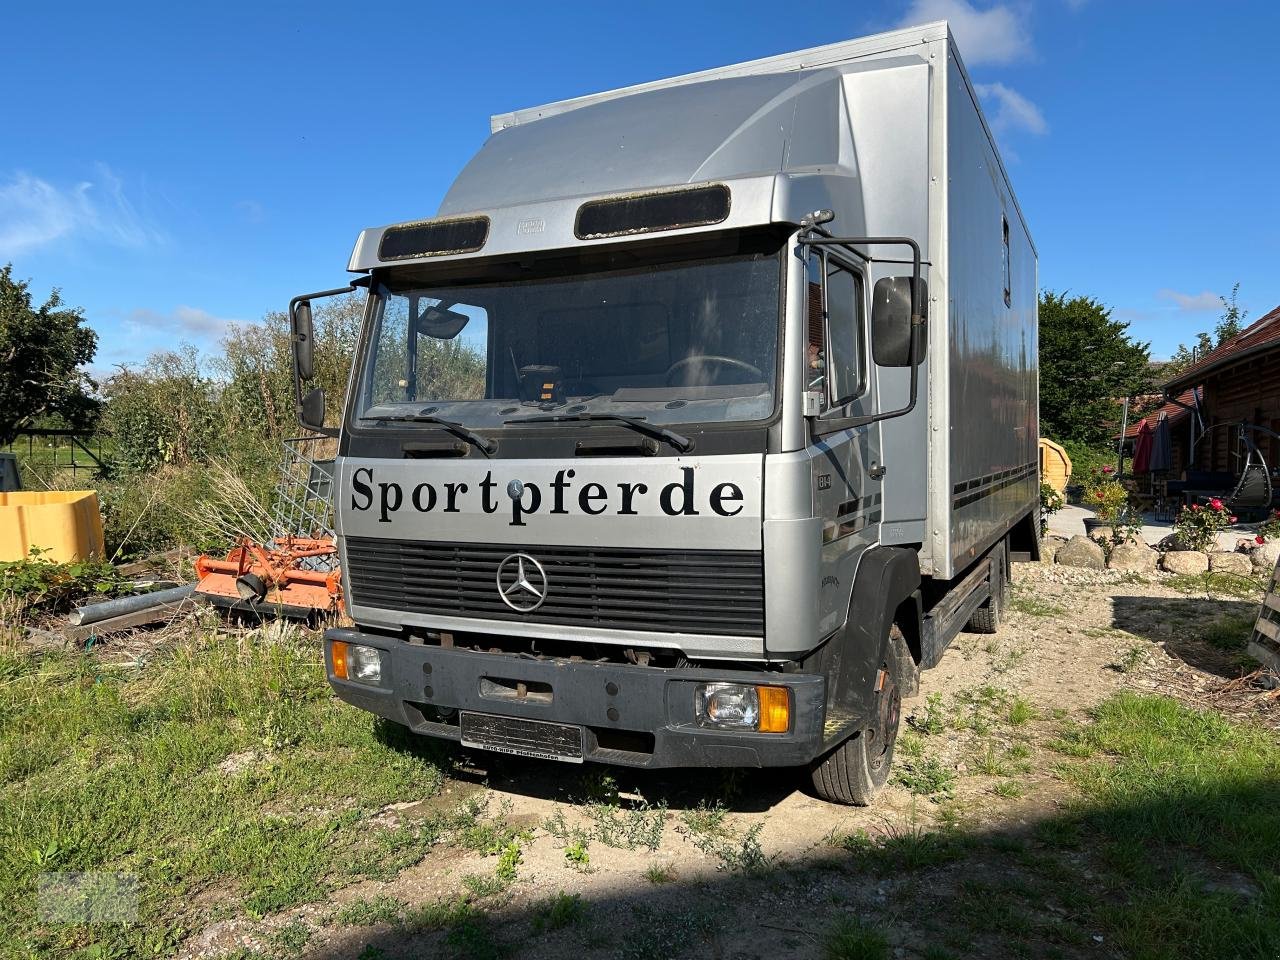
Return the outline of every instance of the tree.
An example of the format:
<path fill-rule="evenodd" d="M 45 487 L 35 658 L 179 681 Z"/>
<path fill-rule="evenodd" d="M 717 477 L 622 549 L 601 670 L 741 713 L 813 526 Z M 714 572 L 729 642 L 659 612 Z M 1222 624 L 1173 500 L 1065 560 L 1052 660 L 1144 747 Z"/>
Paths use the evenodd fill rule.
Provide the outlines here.
<path fill-rule="evenodd" d="M 33 426 L 42 417 L 58 415 L 74 428 L 82 428 L 92 421 L 99 404 L 88 392 L 97 386 L 80 367 L 94 359 L 97 343 L 96 332 L 84 325 L 83 309 L 65 307 L 56 287 L 42 306 L 33 308 L 28 282 L 13 279 L 11 263 L 0 269 L 0 447 L 12 443 L 23 429 Z"/>
<path fill-rule="evenodd" d="M 1164 369 L 1166 376 L 1172 376 L 1191 366 L 1194 362 L 1238 335 L 1243 330 L 1243 323 L 1247 316 L 1247 311 L 1240 308 L 1237 301 L 1238 291 L 1240 285 L 1237 281 L 1233 286 L 1229 297 L 1218 296 L 1223 305 L 1223 312 L 1211 335 L 1207 332 L 1201 331 L 1196 336 L 1197 341 L 1193 350 L 1184 344 L 1179 346 Z"/>
<path fill-rule="evenodd" d="M 1048 291 L 1041 293 L 1039 311 L 1040 337 L 1040 434 L 1059 440 L 1101 445 L 1109 442 L 1119 426 L 1121 399 L 1152 390 L 1149 369 L 1150 344 L 1137 342 L 1128 335 L 1128 323 L 1112 319 L 1110 309 L 1091 297 Z"/>

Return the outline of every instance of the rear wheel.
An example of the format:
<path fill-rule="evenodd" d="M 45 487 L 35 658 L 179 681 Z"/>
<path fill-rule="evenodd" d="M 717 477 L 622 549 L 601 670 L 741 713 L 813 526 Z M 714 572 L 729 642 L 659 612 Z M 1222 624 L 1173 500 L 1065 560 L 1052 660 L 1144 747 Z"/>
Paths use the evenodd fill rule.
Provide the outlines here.
<path fill-rule="evenodd" d="M 989 599 L 973 613 L 967 625 L 968 632 L 984 634 L 992 634 L 996 633 L 1003 619 L 1003 612 L 1007 601 L 1008 585 L 1005 546 L 1002 544 L 991 552 L 991 594 Z"/>
<path fill-rule="evenodd" d="M 833 803 L 864 806 L 870 804 L 887 782 L 892 763 L 900 721 L 903 690 L 909 678 L 908 671 L 912 661 L 901 631 L 895 623 L 891 629 L 888 648 L 883 666 L 883 681 L 874 698 L 868 724 L 815 763 L 811 769 L 813 787 L 819 797 Z"/>

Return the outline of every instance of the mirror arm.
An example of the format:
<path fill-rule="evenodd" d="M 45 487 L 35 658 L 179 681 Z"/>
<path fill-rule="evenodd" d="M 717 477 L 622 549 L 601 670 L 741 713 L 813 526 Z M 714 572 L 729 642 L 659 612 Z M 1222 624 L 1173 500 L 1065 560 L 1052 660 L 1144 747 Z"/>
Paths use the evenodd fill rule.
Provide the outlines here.
<path fill-rule="evenodd" d="M 361 277 L 344 287 L 296 296 L 289 303 L 288 314 L 290 326 L 290 339 L 293 346 L 293 370 L 295 413 L 301 424 L 303 405 L 302 380 L 298 366 L 296 345 L 300 342 L 302 334 L 298 329 L 297 316 L 297 307 L 301 302 L 330 297 L 352 292 L 359 286 L 368 286 L 369 278 Z M 336 437 L 339 431 L 335 428 L 316 427 L 312 425 L 302 424 L 323 435 Z"/>
<path fill-rule="evenodd" d="M 857 257 L 865 263 L 875 262 L 875 258 L 857 249 L 854 245 L 904 245 L 910 247 L 912 254 L 912 280 L 910 294 L 911 329 L 908 348 L 909 378 L 909 395 L 907 404 L 901 408 L 867 416 L 835 418 L 829 420 L 815 419 L 814 434 L 818 436 L 904 416 L 912 412 L 917 404 L 918 391 L 917 332 L 924 322 L 918 299 L 922 259 L 919 244 L 910 237 L 834 237 L 821 230 L 817 223 L 826 222 L 815 216 L 812 222 L 807 222 L 799 238 L 800 244 L 819 247 L 836 246 Z"/>

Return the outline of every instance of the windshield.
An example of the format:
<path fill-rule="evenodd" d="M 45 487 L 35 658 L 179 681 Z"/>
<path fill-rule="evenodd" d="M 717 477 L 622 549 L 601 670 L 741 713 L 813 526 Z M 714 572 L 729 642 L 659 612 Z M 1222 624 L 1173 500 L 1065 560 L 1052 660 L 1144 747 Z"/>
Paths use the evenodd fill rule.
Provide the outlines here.
<path fill-rule="evenodd" d="M 666 423 L 761 420 L 773 412 L 779 335 L 780 263 L 777 251 L 517 281 L 396 288 L 393 280 L 378 286 L 357 416 L 365 420 L 429 414 L 474 426 L 492 426 L 545 411 L 618 414 Z"/>

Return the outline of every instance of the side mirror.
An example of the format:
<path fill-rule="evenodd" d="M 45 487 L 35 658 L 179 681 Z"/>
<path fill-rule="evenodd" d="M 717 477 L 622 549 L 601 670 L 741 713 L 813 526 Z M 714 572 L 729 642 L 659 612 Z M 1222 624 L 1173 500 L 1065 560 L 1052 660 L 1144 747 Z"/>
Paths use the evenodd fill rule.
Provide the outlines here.
<path fill-rule="evenodd" d="M 314 340 L 313 321 L 310 302 L 302 299 L 295 307 L 293 318 L 293 338 L 295 362 L 299 378 L 305 382 L 314 378 L 314 367 L 313 346 Z"/>
<path fill-rule="evenodd" d="M 881 278 L 876 282 L 873 292 L 872 317 L 871 327 L 873 359 L 877 365 L 887 367 L 905 367 L 909 365 L 912 326 L 911 321 L 911 276 Z M 923 360 L 927 343 L 924 324 L 916 328 L 915 360 L 917 365 Z M 927 320 L 927 282 L 921 278 L 917 290 L 917 304 L 922 320 Z"/>
<path fill-rule="evenodd" d="M 325 393 L 322 388 L 314 388 L 308 392 L 302 401 L 299 417 L 302 424 L 317 431 L 324 431 L 326 400 Z"/>

